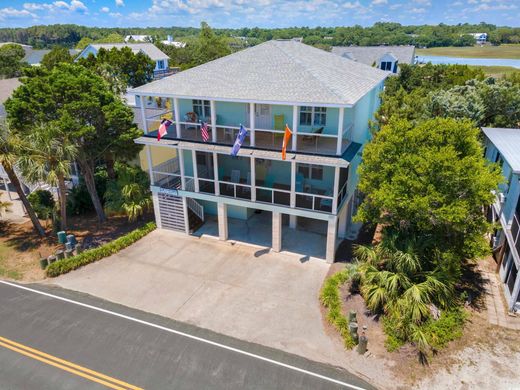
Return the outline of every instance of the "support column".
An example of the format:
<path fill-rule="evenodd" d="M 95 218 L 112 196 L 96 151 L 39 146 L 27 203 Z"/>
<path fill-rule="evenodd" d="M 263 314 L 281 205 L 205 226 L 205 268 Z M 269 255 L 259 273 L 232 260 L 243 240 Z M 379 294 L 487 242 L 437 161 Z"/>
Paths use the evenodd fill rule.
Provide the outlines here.
<path fill-rule="evenodd" d="M 509 311 L 512 311 L 516 302 L 517 302 L 517 298 L 519 294 L 520 288 L 520 276 L 518 273 L 517 275 L 512 294 L 511 293 L 511 298 L 509 304 L 508 302 Z"/>
<path fill-rule="evenodd" d="M 174 114 L 176 129 L 176 134 L 177 138 L 181 138 L 181 129 L 180 118 L 179 105 L 178 98 L 175 98 L 173 99 L 174 103 Z"/>
<path fill-rule="evenodd" d="M 142 123 L 144 134 L 146 134 L 148 133 L 148 129 L 146 117 L 145 105 L 145 101 L 144 96 L 140 95 L 139 97 L 140 103 L 140 108 Z"/>
<path fill-rule="evenodd" d="M 297 149 L 297 141 L 298 121 L 298 106 L 294 105 L 293 108 L 293 112 L 292 131 L 292 151 L 296 151 Z"/>
<path fill-rule="evenodd" d="M 153 187 L 154 183 L 153 166 L 153 165 L 151 153 L 151 147 L 152 146 L 148 145 L 146 147 L 146 152 L 147 162 L 149 170 L 150 183 Z"/>
<path fill-rule="evenodd" d="M 337 216 L 333 216 L 328 222 L 327 234 L 326 245 L 326 260 L 329 264 L 334 262 L 336 246 L 337 230 Z"/>
<path fill-rule="evenodd" d="M 177 149 L 178 153 L 179 163 L 181 178 L 181 189 L 184 190 L 186 189 L 185 166 L 184 168 L 184 156 L 183 149 Z"/>
<path fill-rule="evenodd" d="M 333 214 L 337 214 L 338 200 L 339 184 L 340 174 L 340 168 L 341 167 L 337 166 L 335 167 L 334 176 L 333 195 L 332 212 Z"/>
<path fill-rule="evenodd" d="M 210 103 L 211 118 L 212 138 L 212 142 L 216 143 L 217 141 L 217 128 L 216 117 L 217 119 L 216 112 L 216 105 L 214 100 L 211 100 Z"/>
<path fill-rule="evenodd" d="M 215 195 L 217 195 L 217 197 L 220 193 L 219 188 L 218 165 L 218 155 L 215 151 L 213 154 L 213 159 L 214 179 L 214 185 Z"/>
<path fill-rule="evenodd" d="M 280 252 L 282 247 L 282 213 L 272 211 L 272 250 L 275 252 Z"/>
<path fill-rule="evenodd" d="M 154 192 L 153 194 L 152 192 L 152 197 L 153 205 L 155 220 L 157 228 L 162 228 L 159 203 L 158 193 Z"/>
<path fill-rule="evenodd" d="M 183 211 L 184 216 L 185 230 L 186 234 L 189 234 L 190 230 L 189 223 L 189 217 L 188 210 L 187 201 L 186 197 L 182 197 Z"/>
<path fill-rule="evenodd" d="M 344 107 L 340 107 L 339 110 L 338 126 L 337 151 L 336 153 L 338 156 L 341 155 L 342 147 L 342 139 L 344 127 L 343 128 L 344 116 Z"/>
<path fill-rule="evenodd" d="M 291 214 L 289 217 L 289 224 L 290 228 L 295 229 L 296 229 L 297 225 L 297 216 Z"/>
<path fill-rule="evenodd" d="M 347 234 L 348 216 L 351 205 L 351 201 L 347 202 L 349 203 L 344 204 L 343 208 L 340 211 L 338 217 L 338 237 L 341 238 L 346 238 Z"/>
<path fill-rule="evenodd" d="M 254 202 L 256 201 L 256 168 L 255 157 L 250 156 L 250 170 L 251 190 L 251 201 Z"/>
<path fill-rule="evenodd" d="M 296 188 L 295 189 L 296 182 L 295 184 L 296 178 L 296 163 L 293 159 L 291 162 L 291 183 L 290 202 L 290 206 L 291 208 L 295 208 L 296 200 L 296 192 L 295 194 Z"/>
<path fill-rule="evenodd" d="M 197 164 L 196 151 L 194 150 L 191 151 L 192 155 L 193 172 L 194 180 L 194 190 L 195 192 L 199 192 L 198 170 Z"/>
<path fill-rule="evenodd" d="M 250 105 L 250 116 L 249 120 L 250 124 L 250 142 L 252 147 L 256 146 L 255 145 L 255 103 L 249 103 Z"/>
<path fill-rule="evenodd" d="M 228 224 L 227 209 L 227 205 L 223 203 L 218 203 L 218 223 L 219 239 L 224 241 L 228 239 Z"/>

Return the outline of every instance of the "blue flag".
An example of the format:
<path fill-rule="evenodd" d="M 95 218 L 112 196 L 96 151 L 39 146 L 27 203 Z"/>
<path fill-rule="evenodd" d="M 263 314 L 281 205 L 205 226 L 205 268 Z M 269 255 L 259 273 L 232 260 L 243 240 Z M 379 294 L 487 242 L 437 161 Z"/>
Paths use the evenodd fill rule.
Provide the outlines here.
<path fill-rule="evenodd" d="M 240 124 L 240 129 L 232 149 L 231 152 L 231 156 L 236 157 L 247 135 L 247 130 L 241 125 Z"/>

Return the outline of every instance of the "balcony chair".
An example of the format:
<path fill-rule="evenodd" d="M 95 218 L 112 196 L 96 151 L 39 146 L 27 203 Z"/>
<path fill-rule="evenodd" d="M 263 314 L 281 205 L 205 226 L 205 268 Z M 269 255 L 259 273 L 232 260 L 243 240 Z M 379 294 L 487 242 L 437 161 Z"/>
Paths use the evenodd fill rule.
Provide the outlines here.
<path fill-rule="evenodd" d="M 312 141 L 316 140 L 317 142 L 318 135 L 323 133 L 324 127 L 319 127 L 321 128 L 314 129 L 313 128 L 309 135 L 304 135 L 302 138 L 303 141 Z"/>

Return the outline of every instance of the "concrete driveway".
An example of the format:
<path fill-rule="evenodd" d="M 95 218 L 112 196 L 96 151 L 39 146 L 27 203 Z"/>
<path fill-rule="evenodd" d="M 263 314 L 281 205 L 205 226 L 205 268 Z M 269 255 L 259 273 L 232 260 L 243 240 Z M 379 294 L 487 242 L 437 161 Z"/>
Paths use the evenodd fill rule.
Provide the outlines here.
<path fill-rule="evenodd" d="M 323 261 L 313 259 L 304 261 L 293 255 L 273 253 L 250 246 L 220 242 L 210 238 L 199 238 L 169 231 L 157 230 L 118 254 L 70 273 L 49 281 L 64 288 L 84 292 L 104 299 L 192 324 L 224 334 L 297 354 L 316 361 L 339 365 L 344 358 L 341 347 L 325 334 L 320 312 L 318 299 L 319 289 L 330 266 Z"/>

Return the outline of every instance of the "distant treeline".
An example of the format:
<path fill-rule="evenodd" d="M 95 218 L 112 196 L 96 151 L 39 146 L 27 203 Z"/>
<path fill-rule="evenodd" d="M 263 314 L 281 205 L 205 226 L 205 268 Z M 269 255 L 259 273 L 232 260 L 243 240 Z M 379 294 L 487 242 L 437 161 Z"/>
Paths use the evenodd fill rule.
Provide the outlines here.
<path fill-rule="evenodd" d="M 316 45 L 336 46 L 341 45 L 398 45 L 411 44 L 422 47 L 449 46 L 469 46 L 475 43 L 473 37 L 463 34 L 481 32 L 488 33 L 490 42 L 495 44 L 508 43 L 520 43 L 520 28 L 502 27 L 484 23 L 474 25 L 470 24 L 446 25 L 442 23 L 436 26 L 425 25 L 415 26 L 404 26 L 398 23 L 387 23 L 379 22 L 370 27 L 363 27 L 358 25 L 349 27 L 319 27 L 313 28 L 299 27 L 272 29 L 256 28 L 224 29 L 215 29 L 215 34 L 233 37 L 246 37 L 249 44 L 255 44 L 266 40 L 302 37 L 305 43 Z M 136 34 L 147 35 L 163 40 L 170 34 L 176 39 L 194 37 L 200 32 L 199 28 L 186 27 L 134 28 L 106 28 L 90 27 L 69 24 L 65 25 L 34 26 L 26 28 L 0 28 L 0 42 L 12 41 L 33 46 L 37 48 L 48 48 L 54 46 L 62 46 L 73 47 L 84 37 L 96 40 L 102 39 L 111 34 L 128 35 Z"/>

